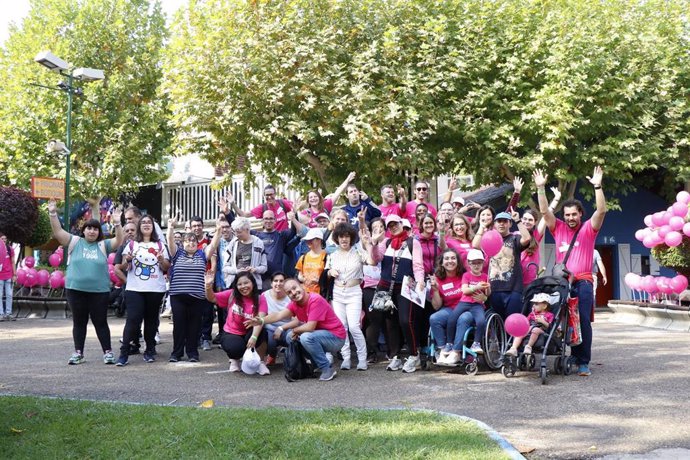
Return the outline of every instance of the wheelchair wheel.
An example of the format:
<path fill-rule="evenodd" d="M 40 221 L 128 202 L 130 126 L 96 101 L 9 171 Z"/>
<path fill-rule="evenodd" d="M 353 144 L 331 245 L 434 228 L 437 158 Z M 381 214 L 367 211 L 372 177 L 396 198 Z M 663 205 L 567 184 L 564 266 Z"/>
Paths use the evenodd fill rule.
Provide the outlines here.
<path fill-rule="evenodd" d="M 513 377 L 515 375 L 515 371 L 511 366 L 507 365 L 503 365 L 502 367 L 501 365 L 501 372 L 504 377 L 509 378 Z"/>
<path fill-rule="evenodd" d="M 471 375 L 473 376 L 477 374 L 478 370 L 478 366 L 476 361 L 472 362 L 465 365 L 465 372 L 467 375 Z"/>
<path fill-rule="evenodd" d="M 497 370 L 501 368 L 502 362 L 502 357 L 505 351 L 506 341 L 506 334 L 502 318 L 496 313 L 492 311 L 488 311 L 487 316 L 485 334 L 482 345 L 484 352 L 484 360 L 487 366 L 491 370 Z"/>

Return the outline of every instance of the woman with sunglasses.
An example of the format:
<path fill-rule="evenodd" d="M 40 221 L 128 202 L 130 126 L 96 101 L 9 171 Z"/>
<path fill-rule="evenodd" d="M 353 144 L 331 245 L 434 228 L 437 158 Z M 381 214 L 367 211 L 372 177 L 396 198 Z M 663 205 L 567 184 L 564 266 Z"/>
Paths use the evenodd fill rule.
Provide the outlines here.
<path fill-rule="evenodd" d="M 104 354 L 103 358 L 104 364 L 114 364 L 115 360 L 112 352 L 110 331 L 107 321 L 107 313 L 110 288 L 107 254 L 115 251 L 121 244 L 123 237 L 121 226 L 121 210 L 114 211 L 111 218 L 115 229 L 115 237 L 104 241 L 101 223 L 94 218 L 83 223 L 81 236 L 72 235 L 62 229 L 57 214 L 56 202 L 52 199 L 48 204 L 48 211 L 53 235 L 60 245 L 67 246 L 68 261 L 65 282 L 67 302 L 72 313 L 73 327 L 74 352 L 67 363 L 71 365 L 84 363 L 84 347 L 88 322 L 91 319 Z"/>

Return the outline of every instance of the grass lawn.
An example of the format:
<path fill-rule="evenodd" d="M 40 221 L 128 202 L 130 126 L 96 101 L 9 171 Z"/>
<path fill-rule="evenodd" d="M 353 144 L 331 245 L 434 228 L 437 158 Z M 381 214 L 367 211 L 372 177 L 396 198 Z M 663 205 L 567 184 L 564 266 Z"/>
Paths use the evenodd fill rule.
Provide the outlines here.
<path fill-rule="evenodd" d="M 336 409 L 305 411 L 274 409 L 259 410 L 226 408 L 169 407 L 25 397 L 0 397 L 0 452 L 3 459 L 26 458 L 146 458 L 269 458 L 273 459 L 350 458 L 412 458 L 417 459 L 508 458 L 497 445 L 473 424 L 431 413 L 408 411 L 389 411 Z"/>

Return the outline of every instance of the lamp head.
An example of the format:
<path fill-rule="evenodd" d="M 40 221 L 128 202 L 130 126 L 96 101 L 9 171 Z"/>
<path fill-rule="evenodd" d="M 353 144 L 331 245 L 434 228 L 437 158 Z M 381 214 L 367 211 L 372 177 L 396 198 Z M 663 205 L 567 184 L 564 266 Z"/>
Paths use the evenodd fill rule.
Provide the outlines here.
<path fill-rule="evenodd" d="M 103 70 L 98 69 L 84 68 L 76 68 L 73 74 L 73 77 L 84 82 L 88 82 L 102 80 L 104 79 L 104 74 Z"/>
<path fill-rule="evenodd" d="M 52 71 L 58 72 L 63 71 L 67 71 L 69 67 L 68 63 L 58 57 L 54 55 L 49 51 L 43 51 L 36 56 L 34 60 L 45 67 Z"/>

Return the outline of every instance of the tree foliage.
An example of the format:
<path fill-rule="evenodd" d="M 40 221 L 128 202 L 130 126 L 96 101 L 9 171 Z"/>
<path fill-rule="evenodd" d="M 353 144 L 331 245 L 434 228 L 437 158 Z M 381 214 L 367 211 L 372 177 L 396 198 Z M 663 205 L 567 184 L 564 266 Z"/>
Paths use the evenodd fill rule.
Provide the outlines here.
<path fill-rule="evenodd" d="M 32 234 L 36 225 L 38 218 L 38 203 L 29 193 L 14 187 L 0 187 L 0 233 L 5 234 L 10 241 L 21 243 L 26 243 Z"/>
<path fill-rule="evenodd" d="M 516 1 L 446 0 L 435 2 L 416 0 L 286 0 L 280 1 L 196 0 L 175 21 L 166 61 L 166 90 L 173 102 L 178 152 L 200 152 L 214 164 L 234 164 L 243 156 L 275 180 L 278 173 L 286 173 L 306 186 L 310 180 L 328 186 L 356 169 L 367 185 L 399 180 L 400 170 L 426 176 L 462 170 L 474 174 L 479 183 L 503 182 L 517 174 L 527 178 L 535 167 L 545 168 L 569 197 L 575 192 L 578 178 L 585 178 L 595 164 L 605 164 L 607 192 L 631 190 L 631 179 L 661 167 L 673 185 L 690 178 L 688 152 L 689 130 L 687 1 L 636 1 L 538 0 Z"/>
<path fill-rule="evenodd" d="M 157 92 L 162 78 L 161 53 L 167 31 L 159 3 L 146 0 L 94 0 L 88 1 L 32 0 L 30 13 L 20 26 L 14 28 L 0 53 L 0 161 L 0 182 L 28 189 L 30 176 L 64 177 L 64 160 L 61 156 L 45 154 L 47 141 L 56 138 L 65 141 L 67 104 L 67 97 L 64 92 L 33 86 L 34 83 L 54 88 L 65 78 L 51 72 L 32 61 L 39 52 L 49 50 L 76 67 L 90 67 L 104 70 L 105 81 L 75 85 L 82 87 L 85 98 L 75 97 L 72 126 L 72 194 L 77 198 L 107 195 L 117 196 L 120 192 L 134 190 L 140 185 L 158 182 L 166 176 L 165 160 L 171 137 L 166 97 Z"/>
<path fill-rule="evenodd" d="M 38 207 L 38 217 L 32 233 L 25 243 L 28 246 L 34 248 L 42 246 L 48 242 L 49 242 L 52 236 L 52 228 L 50 222 L 50 218 L 47 210 L 42 207 Z"/>

